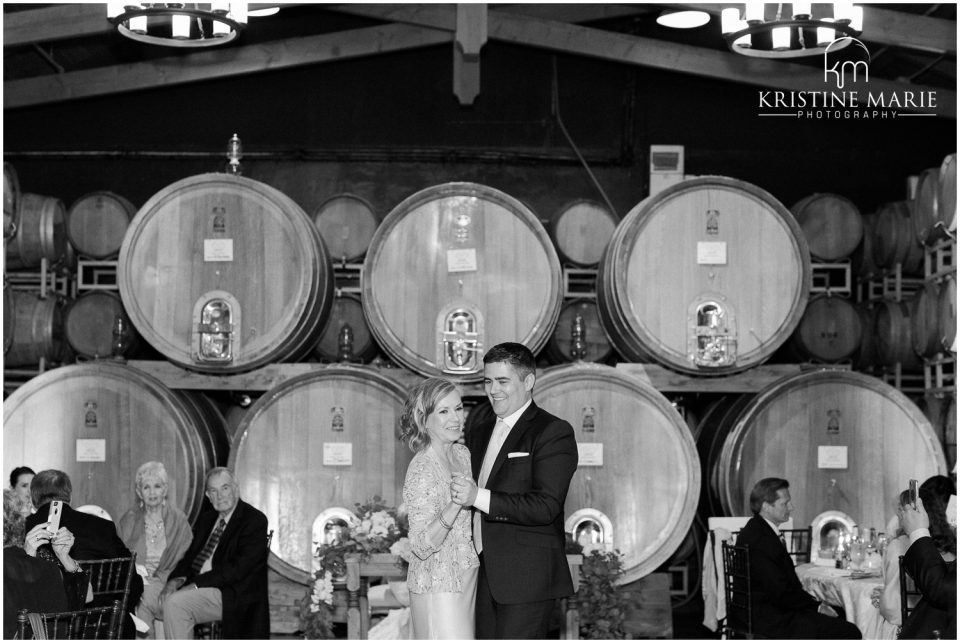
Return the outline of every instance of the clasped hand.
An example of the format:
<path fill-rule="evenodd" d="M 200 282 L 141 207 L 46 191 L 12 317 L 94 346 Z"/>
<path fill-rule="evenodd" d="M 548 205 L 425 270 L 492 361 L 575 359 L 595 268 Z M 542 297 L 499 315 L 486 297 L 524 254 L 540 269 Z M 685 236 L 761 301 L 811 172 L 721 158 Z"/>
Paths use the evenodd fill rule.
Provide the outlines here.
<path fill-rule="evenodd" d="M 473 505 L 477 495 L 477 485 L 470 476 L 462 474 L 456 474 L 453 478 L 450 484 L 451 496 L 454 502 L 465 507 L 469 507 Z"/>
<path fill-rule="evenodd" d="M 75 540 L 74 536 L 67 527 L 60 527 L 57 532 L 52 532 L 47 529 L 47 523 L 40 523 L 34 527 L 27 533 L 24 543 L 24 549 L 27 554 L 35 557 L 37 548 L 46 542 L 50 543 L 56 556 L 61 559 L 68 554 L 73 545 Z"/>

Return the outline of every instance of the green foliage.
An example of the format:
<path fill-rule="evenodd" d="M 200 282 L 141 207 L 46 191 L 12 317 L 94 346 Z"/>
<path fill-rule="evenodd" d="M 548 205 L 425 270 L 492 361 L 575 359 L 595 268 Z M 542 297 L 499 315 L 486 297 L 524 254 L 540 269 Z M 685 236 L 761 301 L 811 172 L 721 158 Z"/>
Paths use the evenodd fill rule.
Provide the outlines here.
<path fill-rule="evenodd" d="M 625 615 L 626 599 L 616 588 L 616 582 L 624 572 L 622 557 L 618 549 L 612 552 L 596 550 L 583 558 L 580 586 L 577 594 L 580 616 L 580 634 L 582 639 L 624 639 L 623 623 Z"/>

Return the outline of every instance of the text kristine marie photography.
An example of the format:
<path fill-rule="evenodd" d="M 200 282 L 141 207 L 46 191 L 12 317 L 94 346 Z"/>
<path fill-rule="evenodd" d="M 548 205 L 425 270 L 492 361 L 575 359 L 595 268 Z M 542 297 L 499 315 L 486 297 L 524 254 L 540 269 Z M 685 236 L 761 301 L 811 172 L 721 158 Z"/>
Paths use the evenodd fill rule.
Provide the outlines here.
<path fill-rule="evenodd" d="M 870 55 L 865 45 L 855 38 L 842 38 L 833 42 L 850 41 L 863 59 L 842 61 L 832 60 L 830 46 L 823 55 L 823 90 L 778 91 L 761 89 L 758 93 L 759 116 L 783 116 L 808 119 L 890 119 L 909 116 L 936 116 L 937 104 L 937 92 L 933 90 L 896 90 L 870 89 Z M 845 89 L 852 82 L 858 89 Z"/>

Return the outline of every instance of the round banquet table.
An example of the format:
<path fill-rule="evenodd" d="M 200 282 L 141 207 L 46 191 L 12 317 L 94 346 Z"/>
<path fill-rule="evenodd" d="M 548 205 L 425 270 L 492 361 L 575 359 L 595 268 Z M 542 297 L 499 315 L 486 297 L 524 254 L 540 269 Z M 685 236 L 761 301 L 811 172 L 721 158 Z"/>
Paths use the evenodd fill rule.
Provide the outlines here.
<path fill-rule="evenodd" d="M 853 578 L 851 570 L 844 570 L 807 563 L 797 566 L 796 572 L 805 590 L 816 598 L 829 605 L 843 608 L 848 621 L 855 624 L 860 630 L 864 639 L 897 639 L 897 626 L 885 620 L 871 601 L 871 596 L 874 590 L 883 586 L 882 575 L 878 569 L 875 575 L 863 578 Z"/>

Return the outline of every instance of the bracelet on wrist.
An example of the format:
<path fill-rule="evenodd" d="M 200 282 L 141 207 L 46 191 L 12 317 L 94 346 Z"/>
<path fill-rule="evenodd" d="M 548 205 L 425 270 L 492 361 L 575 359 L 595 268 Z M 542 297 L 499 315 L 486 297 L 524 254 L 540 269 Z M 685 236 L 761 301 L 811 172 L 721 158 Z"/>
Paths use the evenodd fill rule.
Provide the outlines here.
<path fill-rule="evenodd" d="M 449 524 L 445 522 L 442 511 L 439 515 L 439 520 L 442 526 L 447 529 L 449 530 L 453 527 L 453 523 Z"/>

